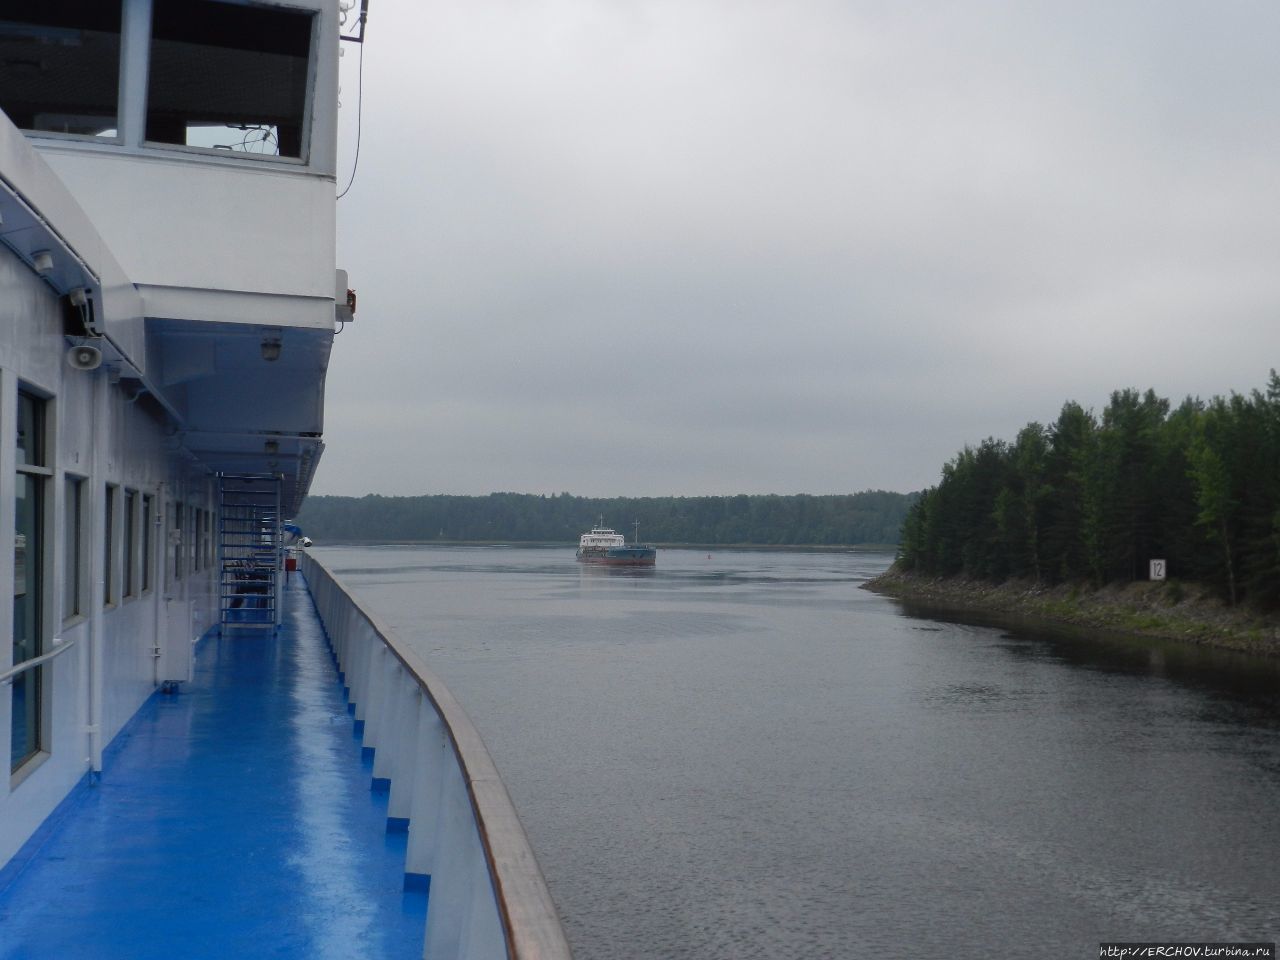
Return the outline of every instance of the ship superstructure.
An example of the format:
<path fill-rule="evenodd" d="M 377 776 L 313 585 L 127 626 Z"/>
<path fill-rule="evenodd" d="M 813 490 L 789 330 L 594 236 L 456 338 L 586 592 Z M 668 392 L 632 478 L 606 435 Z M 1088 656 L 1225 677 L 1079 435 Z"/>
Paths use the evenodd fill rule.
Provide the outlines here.
<path fill-rule="evenodd" d="M 257 539 L 274 541 L 274 517 L 296 511 L 322 451 L 323 388 L 337 311 L 345 306 L 345 282 L 335 270 L 334 204 L 338 22 L 329 4 L 311 0 L 261 6 L 203 0 L 62 0 L 0 6 L 0 411 L 0 468 L 12 484 L 0 507 L 0 582 L 14 582 L 14 605 L 0 605 L 0 672 L 50 653 L 59 659 L 13 675 L 1 689 L 0 734 L 10 746 L 9 784 L 0 788 L 0 863 L 7 859 L 89 767 L 100 768 L 103 749 L 158 685 L 190 678 L 192 642 L 221 620 L 225 605 L 219 567 L 223 499 L 247 478 L 268 487 L 273 511 L 261 514 Z"/>
<path fill-rule="evenodd" d="M 216 670 L 194 668 L 198 640 L 218 635 L 220 652 L 252 651 L 254 643 L 280 643 L 285 594 L 281 527 L 306 494 L 322 450 L 324 383 L 336 323 L 352 320 L 353 299 L 335 262 L 337 71 L 341 14 L 352 5 L 334 0 L 47 0 L 33 4 L 0 0 L 0 476 L 0 583 L 13 583 L 13 604 L 0 604 L 0 741 L 9 747 L 8 777 L 0 777 L 0 895 L 28 865 L 24 846 L 61 804 L 102 772 L 107 748 L 145 705 L 201 676 L 214 690 Z M 414 869 L 433 880 L 428 940 L 440 956 L 476 956 L 468 941 L 519 956 L 520 898 L 505 902 L 468 873 L 456 883 L 421 840 Z M 500 877 L 505 854 L 474 824 L 450 864 Z M 471 744 L 456 711 L 435 722 L 464 772 L 483 747 Z M 377 684 L 348 691 L 358 734 L 366 712 L 400 699 Z M 378 767 L 374 784 L 416 784 L 419 755 L 405 745 L 395 777 Z M 414 662 L 406 667 L 405 694 L 429 705 L 443 697 Z M 469 821 L 493 809 L 464 775 L 456 785 Z M 561 946 L 564 941 L 543 889 L 535 913 Z M 423 788 L 451 811 L 450 789 L 427 780 Z M 223 646 L 240 631 L 250 646 Z"/>

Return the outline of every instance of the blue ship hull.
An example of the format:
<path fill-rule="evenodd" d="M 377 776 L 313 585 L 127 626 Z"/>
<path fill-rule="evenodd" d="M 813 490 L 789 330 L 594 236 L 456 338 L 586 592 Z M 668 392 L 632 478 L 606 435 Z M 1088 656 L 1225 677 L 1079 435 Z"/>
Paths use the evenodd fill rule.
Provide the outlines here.
<path fill-rule="evenodd" d="M 652 566 L 656 564 L 656 548 L 640 545 L 626 546 L 579 550 L 578 557 L 580 562 L 616 566 Z"/>

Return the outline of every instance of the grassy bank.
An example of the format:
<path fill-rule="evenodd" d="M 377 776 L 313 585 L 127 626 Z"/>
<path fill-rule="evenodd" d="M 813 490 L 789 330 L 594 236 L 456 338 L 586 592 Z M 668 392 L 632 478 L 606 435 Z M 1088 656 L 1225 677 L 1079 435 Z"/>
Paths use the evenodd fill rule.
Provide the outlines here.
<path fill-rule="evenodd" d="M 1176 581 L 1161 583 L 1139 582 L 1093 589 L 1077 585 L 1046 586 L 1027 581 L 1008 581 L 999 585 L 967 579 L 921 577 L 893 568 L 866 584 L 864 588 L 892 597 L 942 608 L 1041 620 L 1053 624 L 1069 624 L 1146 637 L 1178 640 L 1280 658 L 1280 617 L 1264 616 L 1243 607 L 1231 608 L 1199 585 Z"/>

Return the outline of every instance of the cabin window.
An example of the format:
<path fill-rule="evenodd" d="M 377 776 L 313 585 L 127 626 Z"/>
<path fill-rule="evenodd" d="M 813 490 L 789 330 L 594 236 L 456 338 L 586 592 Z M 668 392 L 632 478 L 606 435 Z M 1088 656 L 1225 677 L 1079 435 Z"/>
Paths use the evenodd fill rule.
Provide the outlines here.
<path fill-rule="evenodd" d="M 231 4 L 212 0 L 154 0 L 145 138 L 150 142 L 303 159 L 314 14 L 308 11 Z"/>
<path fill-rule="evenodd" d="M 141 549 L 142 558 L 141 577 L 141 588 L 144 593 L 151 589 L 152 583 L 151 579 L 153 563 L 153 536 L 152 529 L 155 519 L 154 497 L 150 495 L 143 495 L 142 502 Z"/>
<path fill-rule="evenodd" d="M 172 574 L 174 582 L 181 581 L 184 571 L 182 538 L 183 540 L 183 518 L 184 508 L 182 504 L 174 502 L 171 507 L 171 514 L 173 518 L 174 545 Z"/>
<path fill-rule="evenodd" d="M 64 575 L 63 616 L 65 621 L 77 618 L 85 613 L 84 586 L 87 580 L 85 568 L 85 554 L 83 549 L 86 482 L 83 478 L 67 475 L 65 479 L 64 498 Z"/>
<path fill-rule="evenodd" d="M 197 509 L 190 506 L 186 508 L 186 527 L 190 532 L 184 547 L 186 554 L 185 562 L 187 570 L 194 574 L 198 569 L 198 561 L 197 563 L 199 531 Z"/>
<path fill-rule="evenodd" d="M 12 663 L 16 665 L 39 656 L 44 652 L 43 631 L 44 567 L 44 520 L 46 485 L 51 472 L 47 466 L 45 428 L 46 402 L 20 390 L 17 405 L 15 504 Z M 36 667 L 15 676 L 11 688 L 11 771 L 15 771 L 40 751 L 43 745 L 42 714 L 43 667 Z"/>
<path fill-rule="evenodd" d="M 202 569 L 203 531 L 203 511 L 199 508 L 193 508 L 191 517 L 193 529 L 192 560 L 192 571 L 197 572 Z"/>
<path fill-rule="evenodd" d="M 124 493 L 124 509 L 122 530 L 123 548 L 123 596 L 127 598 L 136 596 L 136 568 L 137 564 L 136 549 L 136 507 L 137 495 L 135 491 L 127 490 Z"/>
<path fill-rule="evenodd" d="M 121 3 L 108 0 L 0 0 L 0 106 L 14 124 L 24 130 L 86 136 L 117 136 L 121 17 Z"/>
<path fill-rule="evenodd" d="M 212 565 L 209 556 L 209 544 L 211 539 L 210 522 L 210 514 L 208 510 L 200 510 L 199 514 L 201 535 L 198 566 L 202 569 L 206 569 Z"/>
<path fill-rule="evenodd" d="M 193 574 L 199 572 L 201 568 L 201 547 L 203 531 L 201 520 L 201 509 L 192 507 L 189 517 L 191 524 L 190 569 Z"/>
<path fill-rule="evenodd" d="M 116 501 L 119 487 L 108 483 L 105 488 L 104 512 L 103 516 L 104 544 L 103 569 L 104 574 L 103 603 L 106 607 L 113 605 L 116 599 Z"/>

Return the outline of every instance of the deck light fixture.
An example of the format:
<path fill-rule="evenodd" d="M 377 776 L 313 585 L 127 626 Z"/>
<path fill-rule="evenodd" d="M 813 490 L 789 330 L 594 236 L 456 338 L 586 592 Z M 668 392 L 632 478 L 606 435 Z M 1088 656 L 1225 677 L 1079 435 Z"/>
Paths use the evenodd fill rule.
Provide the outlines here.
<path fill-rule="evenodd" d="M 52 253 L 46 250 L 32 252 L 32 263 L 34 268 L 38 273 L 43 274 L 49 273 L 53 270 L 54 264 Z"/>
<path fill-rule="evenodd" d="M 279 359 L 282 346 L 280 338 L 265 338 L 261 344 L 261 350 L 262 358 L 268 362 L 273 362 Z"/>
<path fill-rule="evenodd" d="M 279 443 L 275 440 L 267 440 L 264 444 L 264 450 L 266 454 L 273 456 L 277 454 L 279 449 Z"/>

